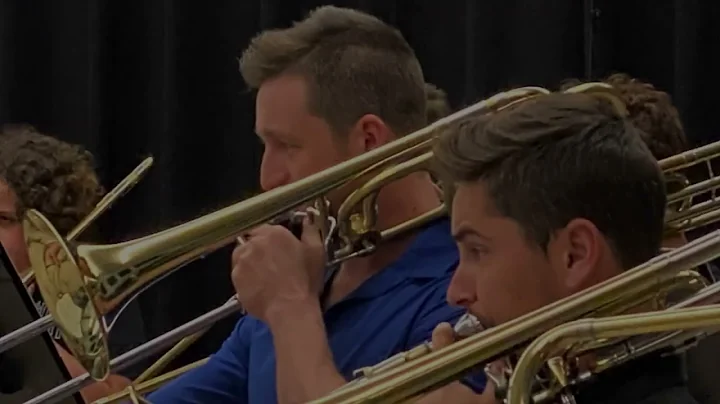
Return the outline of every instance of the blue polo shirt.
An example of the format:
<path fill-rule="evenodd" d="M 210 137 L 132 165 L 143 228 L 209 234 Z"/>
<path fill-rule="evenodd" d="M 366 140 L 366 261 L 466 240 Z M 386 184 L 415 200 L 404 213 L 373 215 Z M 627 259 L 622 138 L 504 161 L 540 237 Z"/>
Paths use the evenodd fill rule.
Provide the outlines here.
<path fill-rule="evenodd" d="M 369 279 L 343 300 L 328 308 L 323 315 L 336 366 L 346 379 L 350 381 L 354 370 L 376 364 L 395 354 L 409 349 L 429 340 L 436 325 L 444 321 L 454 323 L 464 312 L 446 304 L 446 292 L 453 272 L 458 262 L 458 253 L 450 232 L 449 221 L 444 219 L 426 225 L 400 259 Z M 274 347 L 270 329 L 259 320 L 250 315 L 240 319 L 233 332 L 220 349 L 206 364 L 189 372 L 148 396 L 148 400 L 156 404 L 231 404 L 268 404 L 277 402 Z M 475 391 L 481 392 L 485 384 L 484 374 L 479 373 L 464 381 Z"/>

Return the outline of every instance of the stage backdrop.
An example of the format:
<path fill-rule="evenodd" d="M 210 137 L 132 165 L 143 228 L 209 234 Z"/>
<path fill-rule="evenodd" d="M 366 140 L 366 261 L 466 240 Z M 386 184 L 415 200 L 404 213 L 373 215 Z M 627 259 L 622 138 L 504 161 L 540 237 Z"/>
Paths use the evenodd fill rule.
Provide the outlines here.
<path fill-rule="evenodd" d="M 31 0 L 0 1 L 0 121 L 30 123 L 67 141 L 83 143 L 96 155 L 105 184 L 112 187 L 144 157 L 152 154 L 157 161 L 146 179 L 109 212 L 100 222 L 105 242 L 121 240 L 164 229 L 240 199 L 257 190 L 257 170 L 261 151 L 253 132 L 253 99 L 243 86 L 236 59 L 252 35 L 265 28 L 285 26 L 316 6 L 329 3 L 368 10 L 400 28 L 417 51 L 428 80 L 445 89 L 456 108 L 503 89 L 520 85 L 555 86 L 566 77 L 600 77 L 619 70 L 643 78 L 672 93 L 695 145 L 714 140 L 720 131 L 717 97 L 720 87 L 714 73 L 720 71 L 716 53 L 720 49 L 719 2 L 690 0 L 582 1 L 578 0 L 322 1 L 215 0 L 208 2 L 157 0 L 81 0 L 71 1 Z M 172 275 L 141 296 L 142 319 L 149 338 L 178 325 L 224 302 L 232 293 L 227 248 Z M 230 320 L 217 327 L 180 360 L 184 363 L 214 351 L 233 326 Z"/>

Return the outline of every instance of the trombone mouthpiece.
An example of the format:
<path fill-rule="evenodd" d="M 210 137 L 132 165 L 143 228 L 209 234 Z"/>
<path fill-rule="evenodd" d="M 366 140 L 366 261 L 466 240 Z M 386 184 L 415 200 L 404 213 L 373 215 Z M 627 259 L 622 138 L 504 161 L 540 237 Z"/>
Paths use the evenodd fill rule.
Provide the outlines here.
<path fill-rule="evenodd" d="M 475 316 L 469 313 L 467 313 L 462 316 L 454 326 L 454 330 L 457 337 L 462 338 L 466 338 L 480 332 L 484 330 L 485 328 Z"/>

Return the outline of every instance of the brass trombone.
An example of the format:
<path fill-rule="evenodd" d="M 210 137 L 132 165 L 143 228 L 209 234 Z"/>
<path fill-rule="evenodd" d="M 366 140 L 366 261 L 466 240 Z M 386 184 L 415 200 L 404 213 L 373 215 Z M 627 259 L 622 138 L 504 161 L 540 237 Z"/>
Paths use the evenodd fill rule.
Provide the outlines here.
<path fill-rule="evenodd" d="M 111 245 L 78 245 L 71 249 L 42 214 L 36 211 L 27 212 L 24 224 L 26 240 L 39 288 L 69 350 L 97 381 L 104 379 L 109 373 L 109 356 L 106 340 L 107 331 L 101 321 L 102 315 L 177 268 L 222 246 L 235 241 L 236 236 L 244 230 L 269 221 L 299 206 L 315 200 L 330 191 L 358 179 L 367 177 L 390 166 L 401 165 L 408 155 L 414 157 L 429 149 L 437 130 L 465 116 L 511 104 L 518 100 L 547 93 L 543 88 L 527 87 L 499 94 L 436 122 L 432 125 L 375 150 L 292 184 L 270 191 L 165 231 L 130 241 Z M 363 212 L 339 209 L 338 234 L 342 246 L 334 255 L 337 260 L 371 252 L 382 235 L 375 230 L 375 212 L 364 204 Z M 376 189 L 361 188 L 349 196 L 351 200 L 362 192 L 373 195 Z"/>
<path fill-rule="evenodd" d="M 154 282 L 181 266 L 235 240 L 236 236 L 243 231 L 276 218 L 312 201 L 320 202 L 317 206 L 325 206 L 322 196 L 335 189 L 362 181 L 429 151 L 435 137 L 441 129 L 464 117 L 512 105 L 516 102 L 550 92 L 538 87 L 524 87 L 496 95 L 437 121 L 427 127 L 379 148 L 299 181 L 246 200 L 168 230 L 127 242 L 110 245 L 78 245 L 70 248 L 42 215 L 35 211 L 28 211 L 24 223 L 26 239 L 40 289 L 69 349 L 89 373 L 38 396 L 30 403 L 49 403 L 73 393 L 94 379 L 101 380 L 110 372 L 110 360 L 106 344 L 106 330 L 100 320 L 101 316 L 122 301 L 131 298 Z M 371 253 L 378 242 L 413 227 L 437 215 L 439 211 L 429 212 L 420 218 L 380 232 L 375 227 L 375 213 L 368 203 L 354 209 L 338 208 L 336 237 L 342 246 L 331 254 L 336 261 Z M 167 347 L 181 338 L 201 331 L 211 324 L 240 309 L 236 302 L 231 302 L 113 360 L 116 370 Z M 370 198 L 377 192 L 377 184 L 370 180 L 369 186 L 355 191 L 348 199 L 358 201 L 366 198 L 353 199 L 364 193 Z M 588 91 L 608 91 L 610 86 L 598 83 L 596 88 L 584 84 Z"/>
<path fill-rule="evenodd" d="M 620 275 L 586 290 L 506 323 L 459 341 L 445 348 L 427 354 L 388 369 L 371 377 L 356 379 L 314 403 L 394 403 L 410 399 L 458 379 L 481 364 L 488 363 L 524 349 L 542 334 L 565 323 L 593 314 L 607 305 L 614 304 L 639 294 L 653 294 L 658 282 L 665 282 L 676 276 L 679 272 L 694 268 L 720 256 L 720 231 L 716 231 L 676 249 L 661 255 Z M 712 312 L 704 311 L 705 319 L 697 327 L 720 326 L 720 309 L 716 308 Z M 651 330 L 662 331 L 693 327 L 691 322 L 679 322 L 662 328 L 641 328 Z M 657 312 L 652 318 L 656 319 L 664 317 L 670 323 L 673 318 L 673 310 Z M 607 319 L 607 329 L 617 329 L 619 322 L 627 320 L 627 316 L 619 318 L 613 327 L 613 318 Z M 637 331 L 628 335 L 639 334 L 644 331 Z M 624 335 L 615 335 L 608 332 L 608 337 Z M 528 375 L 537 369 L 530 368 Z M 528 390 L 524 389 L 520 392 L 525 395 Z"/>
<path fill-rule="evenodd" d="M 668 310 L 572 321 L 551 329 L 536 339 L 527 347 L 511 372 L 506 395 L 508 404 L 539 404 L 558 397 L 572 403 L 573 394 L 569 388 L 602 371 L 655 351 L 681 349 L 708 334 L 716 332 L 720 322 L 720 284 L 714 284 L 702 292 Z M 591 372 L 578 369 L 570 359 L 577 357 L 577 347 L 603 340 L 614 340 L 632 336 L 629 341 L 612 346 L 610 352 L 600 352 L 601 359 Z M 545 390 L 533 394 L 538 374 L 544 364 L 549 368 L 552 376 Z M 579 375 L 575 381 L 567 377 L 568 370 L 575 372 Z M 701 329 L 712 329 L 709 333 Z"/>
<path fill-rule="evenodd" d="M 720 185 L 720 178 L 715 179 L 709 161 L 720 156 L 720 141 L 670 157 L 659 162 L 668 183 L 678 182 L 680 189 L 668 195 L 668 204 L 671 209 L 666 221 L 666 233 L 683 233 L 720 221 L 720 209 L 709 210 L 704 208 L 697 209 L 692 200 L 698 195 L 712 191 Z M 427 170 L 431 155 L 429 151 L 415 159 L 409 160 L 373 178 L 365 184 L 364 191 L 358 191 L 347 199 L 340 211 L 340 217 L 347 217 L 350 205 L 362 203 L 368 213 L 365 217 L 372 213 L 372 203 L 366 198 L 370 190 L 377 191 L 383 184 L 406 175 L 420 167 Z M 204 330 L 185 338 L 166 353 L 134 381 L 138 386 L 137 392 L 141 394 L 151 390 L 168 380 L 166 376 L 150 379 L 161 370 L 204 334 Z M 415 223 L 421 223 L 446 214 L 446 206 L 441 206 L 412 221 L 383 232 L 380 239 L 386 240 L 405 231 Z M 694 184 L 680 171 L 701 163 L 706 163 L 710 179 Z M 677 287 L 682 283 L 699 285 L 701 275 L 693 271 L 689 271 L 667 283 L 667 290 Z M 376 372 L 388 364 L 384 363 L 357 371 L 369 373 Z M 202 365 L 206 360 L 200 360 L 183 368 L 187 371 Z M 113 399 L 123 398 L 127 395 L 113 395 Z M 622 311 L 609 310 L 608 315 Z M 426 350 L 425 346 L 419 346 L 417 350 Z M 109 398 L 100 402 L 115 402 Z M 682 212 L 682 216 L 678 216 L 678 212 Z M 672 210 L 673 205 L 678 207 Z"/>
<path fill-rule="evenodd" d="M 431 158 L 430 147 L 439 130 L 469 115 L 491 112 L 549 92 L 539 87 L 525 87 L 497 95 L 442 119 L 423 129 L 375 150 L 292 184 L 270 191 L 168 230 L 149 236 L 119 244 L 98 246 L 81 245 L 70 248 L 38 212 L 29 212 L 25 222 L 26 236 L 41 292 L 51 298 L 50 302 L 66 305 L 49 304 L 70 349 L 88 371 L 89 375 L 71 381 L 36 398 L 33 402 L 51 402 L 80 388 L 92 378 L 102 380 L 108 373 L 111 365 L 124 366 L 165 347 L 183 337 L 203 330 L 210 324 L 239 309 L 236 302 L 232 302 L 111 361 L 107 352 L 104 329 L 99 317 L 122 301 L 132 297 L 154 282 L 181 266 L 235 240 L 236 235 L 249 228 L 271 220 L 297 207 L 319 199 L 328 192 L 343 186 L 361 184 L 337 210 L 337 235 L 342 247 L 332 253 L 336 261 L 372 252 L 375 246 L 384 239 L 415 226 L 428 218 L 443 214 L 443 209 L 430 212 L 418 219 L 381 232 L 376 229 L 374 196 L 383 185 L 410 172 L 426 169 Z M 601 96 L 609 95 L 612 89 L 608 84 L 590 83 L 569 90 L 576 92 L 594 92 Z M 607 97 L 621 112 L 623 108 L 613 96 Z M 662 278 L 671 284 L 671 278 Z"/>
<path fill-rule="evenodd" d="M 69 232 L 66 239 L 71 242 L 90 226 L 99 217 L 106 211 L 119 199 L 132 189 L 144 176 L 151 167 L 154 161 L 153 157 L 147 157 L 129 174 L 109 192 L 108 191 L 89 214 Z M 0 353 L 4 352 L 29 339 L 41 334 L 53 326 L 54 321 L 51 315 L 47 315 L 33 322 L 1 337 L 0 338 Z M 27 289 L 35 283 L 35 272 L 31 269 L 22 279 L 23 284 Z"/>
<path fill-rule="evenodd" d="M 668 232 L 686 232 L 716 222 L 720 216 L 720 200 L 716 192 L 720 185 L 720 177 L 717 177 L 713 170 L 712 161 L 720 155 L 720 142 L 714 142 L 665 159 L 660 162 L 660 166 L 663 170 L 669 183 L 679 183 L 679 190 L 668 195 L 668 204 L 677 206 L 666 218 Z M 694 167 L 704 162 L 707 178 L 697 182 L 693 183 L 680 171 Z M 704 194 L 709 194 L 708 200 L 695 204 L 693 200 Z"/>

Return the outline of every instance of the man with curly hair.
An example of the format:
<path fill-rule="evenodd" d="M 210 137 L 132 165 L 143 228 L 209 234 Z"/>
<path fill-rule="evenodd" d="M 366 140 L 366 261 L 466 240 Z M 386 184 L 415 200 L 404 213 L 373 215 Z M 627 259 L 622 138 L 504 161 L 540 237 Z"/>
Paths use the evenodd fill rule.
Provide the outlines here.
<path fill-rule="evenodd" d="M 440 88 L 431 83 L 425 83 L 426 103 L 426 109 L 427 123 L 430 124 L 449 115 L 452 111 L 448 101 L 446 92 Z"/>
<path fill-rule="evenodd" d="M 682 152 L 688 149 L 688 141 L 677 109 L 673 103 L 670 95 L 658 89 L 653 85 L 633 77 L 625 73 L 616 73 L 609 76 L 602 81 L 613 86 L 621 99 L 626 104 L 629 114 L 628 118 L 636 128 L 640 130 L 641 136 L 656 159 L 660 160 Z M 578 85 L 580 81 L 576 79 L 570 79 L 562 84 L 562 90 Z"/>
<path fill-rule="evenodd" d="M 0 241 L 20 276 L 24 277 L 30 270 L 30 263 L 22 229 L 22 216 L 27 209 L 39 210 L 47 217 L 61 234 L 67 234 L 95 207 L 105 192 L 95 172 L 93 157 L 88 151 L 77 145 L 72 145 L 39 133 L 30 126 L 5 126 L 0 129 Z M 90 402 L 121 390 L 130 383 L 122 376 L 111 375 L 107 380 L 88 386 L 81 391 L 83 398 Z M 54 327 L 49 331 L 59 353 L 72 378 L 87 373 L 66 349 L 58 330 Z M 31 288 L 30 292 L 41 315 L 47 315 L 47 308 L 36 288 Z"/>

